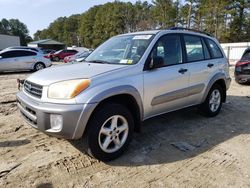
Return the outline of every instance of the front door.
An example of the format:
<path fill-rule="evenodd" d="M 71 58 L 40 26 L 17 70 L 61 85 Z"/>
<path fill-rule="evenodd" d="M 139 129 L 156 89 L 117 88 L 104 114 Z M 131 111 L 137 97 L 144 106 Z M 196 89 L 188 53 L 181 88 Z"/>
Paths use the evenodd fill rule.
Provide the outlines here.
<path fill-rule="evenodd" d="M 189 75 L 188 64 L 183 64 L 183 53 L 181 45 L 181 37 L 177 34 L 167 34 L 159 39 L 151 53 L 149 58 L 152 59 L 155 57 L 163 58 L 165 64 L 160 68 L 149 70 L 144 71 L 144 120 L 152 116 L 171 111 L 184 107 L 189 105 L 188 96 Z"/>

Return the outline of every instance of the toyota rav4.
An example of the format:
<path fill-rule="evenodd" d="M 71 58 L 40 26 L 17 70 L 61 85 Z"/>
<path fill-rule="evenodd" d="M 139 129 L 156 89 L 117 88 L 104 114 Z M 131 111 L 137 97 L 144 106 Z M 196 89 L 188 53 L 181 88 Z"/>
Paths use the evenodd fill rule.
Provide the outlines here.
<path fill-rule="evenodd" d="M 214 117 L 220 112 L 222 105 L 226 100 L 226 93 L 231 81 L 229 74 L 229 67 L 227 59 L 217 40 L 210 35 L 181 28 L 171 28 L 173 29 L 131 33 L 113 37 L 100 46 L 82 63 L 54 67 L 34 73 L 25 80 L 22 90 L 17 94 L 18 106 L 24 118 L 32 127 L 50 135 L 67 139 L 82 139 L 82 143 L 90 155 L 102 161 L 112 160 L 120 156 L 127 148 L 132 138 L 134 131 L 139 131 L 144 120 L 161 114 L 192 106 L 197 106 L 203 114 L 209 117 Z"/>

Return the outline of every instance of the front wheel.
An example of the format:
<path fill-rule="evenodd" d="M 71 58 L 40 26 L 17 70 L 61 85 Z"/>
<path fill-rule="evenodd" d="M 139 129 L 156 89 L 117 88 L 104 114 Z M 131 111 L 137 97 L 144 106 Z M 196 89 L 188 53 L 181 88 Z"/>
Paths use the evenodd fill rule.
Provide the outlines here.
<path fill-rule="evenodd" d="M 42 63 L 36 63 L 34 67 L 34 70 L 37 71 L 41 70 L 45 68 L 45 65 Z"/>
<path fill-rule="evenodd" d="M 222 106 L 222 100 L 223 92 L 221 86 L 217 84 L 215 84 L 210 90 L 204 103 L 200 106 L 200 110 L 202 111 L 204 115 L 209 117 L 213 117 L 219 114 L 220 111 Z"/>
<path fill-rule="evenodd" d="M 118 158 L 127 148 L 131 140 L 134 129 L 134 121 L 132 116 L 129 110 L 125 107 L 119 104 L 106 104 L 96 111 L 90 120 L 84 140 L 86 148 L 88 154 L 97 159 L 103 161 L 109 161 Z"/>

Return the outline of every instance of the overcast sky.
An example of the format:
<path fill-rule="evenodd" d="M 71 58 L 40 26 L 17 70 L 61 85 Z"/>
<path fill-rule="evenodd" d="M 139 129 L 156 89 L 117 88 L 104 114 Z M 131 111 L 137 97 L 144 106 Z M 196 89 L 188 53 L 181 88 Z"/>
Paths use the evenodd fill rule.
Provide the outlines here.
<path fill-rule="evenodd" d="M 57 18 L 63 16 L 69 16 L 75 14 L 82 13 L 87 10 L 91 7 L 95 5 L 103 4 L 107 2 L 112 2 L 112 0 L 0 0 L 0 20 L 3 18 L 11 19 L 12 18 L 16 18 L 27 25 L 32 37 L 37 30 L 46 28 L 53 21 Z M 137 0 L 133 0 L 129 2 L 134 2 Z M 128 2 L 127 0 L 123 0 L 124 2 Z"/>

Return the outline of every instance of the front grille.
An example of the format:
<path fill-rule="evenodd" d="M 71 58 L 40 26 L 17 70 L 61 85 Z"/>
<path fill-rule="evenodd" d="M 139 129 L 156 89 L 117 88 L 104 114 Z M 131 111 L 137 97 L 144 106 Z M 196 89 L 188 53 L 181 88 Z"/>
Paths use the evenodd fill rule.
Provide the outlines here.
<path fill-rule="evenodd" d="M 18 99 L 17 102 L 20 109 L 20 111 L 23 116 L 32 126 L 37 127 L 37 121 L 34 119 L 38 118 L 36 116 L 36 112 L 29 108 L 24 106 Z M 27 114 L 29 114 L 33 115 L 33 119 L 30 115 Z"/>
<path fill-rule="evenodd" d="M 35 97 L 40 98 L 42 97 L 42 93 L 43 87 L 37 84 L 35 84 L 26 80 L 24 83 L 24 90 L 31 95 Z"/>

